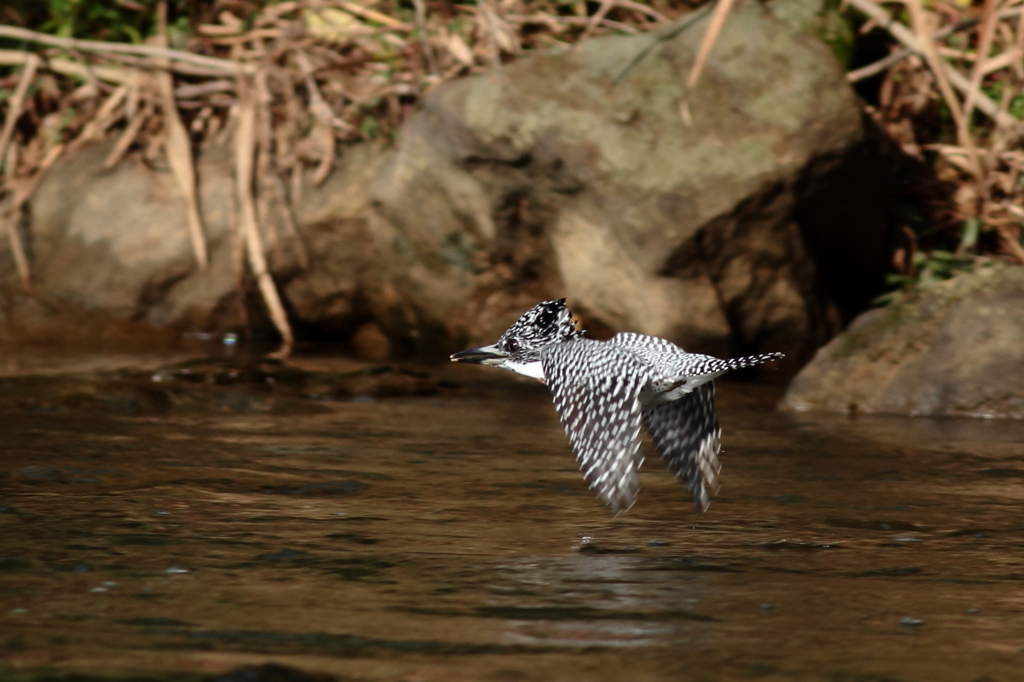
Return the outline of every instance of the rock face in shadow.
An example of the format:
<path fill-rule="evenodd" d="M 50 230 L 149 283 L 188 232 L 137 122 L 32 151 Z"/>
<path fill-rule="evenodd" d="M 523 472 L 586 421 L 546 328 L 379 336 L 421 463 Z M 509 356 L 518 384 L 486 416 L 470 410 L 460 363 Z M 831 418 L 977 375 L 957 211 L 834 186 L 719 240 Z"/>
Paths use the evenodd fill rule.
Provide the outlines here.
<path fill-rule="evenodd" d="M 486 74 L 449 83 L 434 91 L 404 129 L 399 148 L 372 188 L 380 224 L 374 229 L 395 285 L 422 324 L 481 339 L 538 298 L 564 294 L 583 315 L 613 329 L 630 329 L 674 339 L 690 349 L 721 353 L 785 349 L 792 364 L 803 361 L 841 326 L 841 313 L 811 250 L 839 254 L 862 291 L 881 273 L 883 246 L 879 201 L 863 183 L 843 184 L 842 175 L 864 134 L 858 106 L 829 50 L 751 2 L 731 14 L 698 87 L 687 96 L 682 84 L 706 25 L 702 21 L 682 31 L 591 40 L 575 52 L 533 56 Z M 845 192 L 847 216 L 824 209 Z"/>
<path fill-rule="evenodd" d="M 826 345 L 793 381 L 780 408 L 790 411 L 817 411 L 938 416 L 1024 417 L 1024 268 L 995 265 L 920 289 L 886 308 L 869 311 L 856 319 L 849 329 Z"/>

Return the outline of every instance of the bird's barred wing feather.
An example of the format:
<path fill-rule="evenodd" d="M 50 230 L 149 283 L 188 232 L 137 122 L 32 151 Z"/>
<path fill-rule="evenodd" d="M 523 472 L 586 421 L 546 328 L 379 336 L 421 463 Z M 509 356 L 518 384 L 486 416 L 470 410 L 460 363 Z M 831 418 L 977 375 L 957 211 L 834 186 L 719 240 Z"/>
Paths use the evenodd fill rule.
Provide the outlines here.
<path fill-rule="evenodd" d="M 693 496 L 698 512 L 704 511 L 710 503 L 710 496 L 718 492 L 720 430 L 713 406 L 714 384 L 710 380 L 676 400 L 661 403 L 643 412 L 643 422 L 649 433 L 655 446 L 672 472 L 687 488 Z"/>
<path fill-rule="evenodd" d="M 711 379 L 728 371 L 750 367 L 782 358 L 783 353 L 770 353 L 739 358 L 723 359 L 696 353 L 688 353 L 678 346 L 664 339 L 632 332 L 624 332 L 615 335 L 610 342 L 629 350 L 657 369 L 657 374 L 663 375 L 668 381 L 674 381 L 685 377 Z M 652 377 L 657 384 L 659 377 Z"/>
<path fill-rule="evenodd" d="M 613 345 L 586 339 L 576 339 L 551 347 L 542 354 L 543 369 L 556 408 L 586 482 L 611 509 L 616 514 L 629 509 L 635 501 L 639 488 L 637 469 L 642 460 L 639 456 L 641 417 L 640 392 L 647 380 L 647 368 L 630 353 Z"/>

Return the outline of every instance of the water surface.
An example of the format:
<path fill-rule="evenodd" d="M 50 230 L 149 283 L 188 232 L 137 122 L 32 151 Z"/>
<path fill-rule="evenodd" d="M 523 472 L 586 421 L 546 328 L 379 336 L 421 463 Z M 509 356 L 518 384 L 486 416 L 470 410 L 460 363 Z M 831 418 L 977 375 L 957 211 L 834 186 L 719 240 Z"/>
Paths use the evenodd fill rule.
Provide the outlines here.
<path fill-rule="evenodd" d="M 640 499 L 630 512 L 613 519 L 582 483 L 544 387 L 472 370 L 367 371 L 341 389 L 336 374 L 308 374 L 285 390 L 288 373 L 249 377 L 250 383 L 203 379 L 190 385 L 178 374 L 64 379 L 6 379 L 0 385 L 0 676 L 31 679 L 54 674 L 203 676 L 270 661 L 347 680 L 665 680 L 776 679 L 841 680 L 1018 680 L 1024 671 L 1024 423 L 797 416 L 773 413 L 771 390 L 723 384 L 718 399 L 724 446 L 721 492 L 701 518 L 656 457 L 644 463 Z"/>

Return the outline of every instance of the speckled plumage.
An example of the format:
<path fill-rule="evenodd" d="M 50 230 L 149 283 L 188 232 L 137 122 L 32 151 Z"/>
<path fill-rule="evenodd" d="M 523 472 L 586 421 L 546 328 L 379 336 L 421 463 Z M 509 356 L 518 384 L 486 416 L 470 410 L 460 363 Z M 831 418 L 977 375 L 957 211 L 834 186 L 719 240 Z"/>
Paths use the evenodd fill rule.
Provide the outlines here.
<path fill-rule="evenodd" d="M 556 408 L 586 482 L 616 515 L 632 506 L 639 490 L 637 471 L 644 458 L 639 454 L 641 425 L 645 426 L 666 464 L 691 493 L 698 511 L 703 511 L 718 488 L 720 433 L 713 406 L 714 378 L 729 370 L 753 366 L 783 357 L 776 353 L 727 360 L 686 352 L 667 340 L 635 333 L 619 333 L 606 342 L 587 339 L 575 327 L 563 300 L 543 302 L 523 315 L 493 346 L 471 349 L 452 355 L 453 360 L 495 365 L 537 378 L 548 384 Z"/>

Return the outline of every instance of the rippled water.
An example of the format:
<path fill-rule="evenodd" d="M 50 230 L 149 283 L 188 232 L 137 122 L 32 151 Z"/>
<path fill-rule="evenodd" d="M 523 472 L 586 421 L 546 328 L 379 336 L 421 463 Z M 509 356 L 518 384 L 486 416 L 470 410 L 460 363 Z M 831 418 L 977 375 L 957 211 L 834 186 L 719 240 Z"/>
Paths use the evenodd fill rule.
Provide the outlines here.
<path fill-rule="evenodd" d="M 470 370 L 445 381 L 414 371 L 412 397 L 373 398 L 374 392 L 301 390 L 277 401 L 271 388 L 223 388 L 197 399 L 188 387 L 166 393 L 167 380 L 121 389 L 47 388 L 31 378 L 5 382 L 0 407 L 0 677 L 32 679 L 75 672 L 96 675 L 150 674 L 159 679 L 190 679 L 270 661 L 347 680 L 667 680 L 671 679 L 1016 680 L 1024 675 L 1024 423 L 795 416 L 771 412 L 771 393 L 739 385 L 721 385 L 718 402 L 724 443 L 722 491 L 701 518 L 658 460 L 647 459 L 640 499 L 630 512 L 613 519 L 583 485 L 544 388 Z"/>

